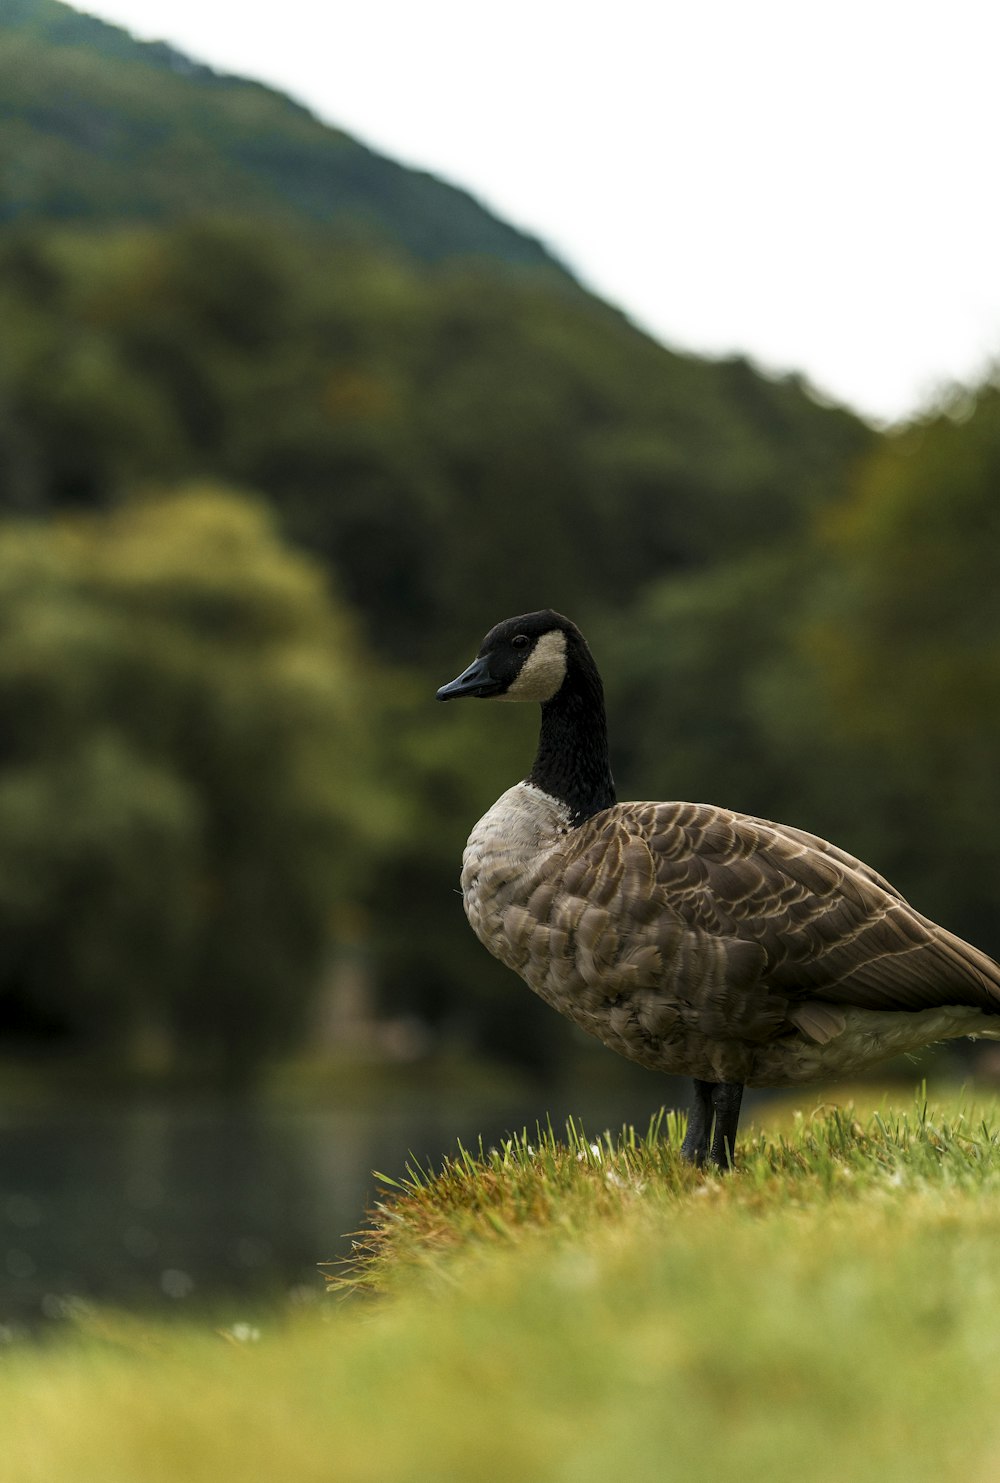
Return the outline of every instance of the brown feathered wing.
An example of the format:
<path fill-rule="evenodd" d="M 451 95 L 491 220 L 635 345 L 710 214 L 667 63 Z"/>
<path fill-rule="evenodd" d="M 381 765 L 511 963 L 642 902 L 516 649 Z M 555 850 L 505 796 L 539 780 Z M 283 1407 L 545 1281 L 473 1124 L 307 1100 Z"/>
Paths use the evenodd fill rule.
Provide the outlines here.
<path fill-rule="evenodd" d="M 696 1016 L 702 1032 L 762 1041 L 797 1025 L 815 1040 L 827 1040 L 843 1026 L 838 1007 L 914 1011 L 947 1004 L 968 1005 L 1000 1013 L 1000 965 L 916 912 L 883 877 L 839 848 L 804 832 L 709 805 L 631 802 L 603 811 L 575 830 L 562 875 L 562 890 L 588 898 L 596 922 L 613 918 L 618 962 L 646 960 L 645 982 L 653 977 Z"/>

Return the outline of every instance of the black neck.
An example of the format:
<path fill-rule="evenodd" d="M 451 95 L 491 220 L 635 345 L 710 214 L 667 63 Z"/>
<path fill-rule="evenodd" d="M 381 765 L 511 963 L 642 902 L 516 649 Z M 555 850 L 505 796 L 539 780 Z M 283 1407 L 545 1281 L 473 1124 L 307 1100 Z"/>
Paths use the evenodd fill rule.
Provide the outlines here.
<path fill-rule="evenodd" d="M 527 781 L 567 805 L 574 825 L 616 802 L 616 794 L 610 767 L 603 689 L 599 674 L 587 654 L 585 663 L 579 661 L 571 667 L 559 692 L 541 707 L 541 725 L 537 754 Z"/>

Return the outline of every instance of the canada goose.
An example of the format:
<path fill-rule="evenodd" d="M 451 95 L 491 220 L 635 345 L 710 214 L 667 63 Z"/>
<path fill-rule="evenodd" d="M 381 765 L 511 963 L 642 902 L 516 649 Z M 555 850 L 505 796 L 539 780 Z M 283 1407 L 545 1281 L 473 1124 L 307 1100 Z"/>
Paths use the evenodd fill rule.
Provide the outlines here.
<path fill-rule="evenodd" d="M 693 1163 L 731 1164 L 744 1086 L 784 1086 L 850 1073 L 937 1040 L 970 1035 L 1000 1038 L 1000 964 L 916 912 L 880 874 L 836 846 L 803 831 L 715 806 L 686 803 L 617 802 L 609 761 L 602 682 L 586 641 L 573 623 L 552 610 L 507 619 L 490 630 L 470 668 L 436 692 L 440 701 L 466 696 L 542 704 L 538 751 L 528 778 L 505 791 L 473 829 L 464 853 L 461 883 L 466 915 L 481 942 L 547 1002 L 616 1051 L 649 1068 L 694 1076 L 694 1099 L 682 1152 Z"/>

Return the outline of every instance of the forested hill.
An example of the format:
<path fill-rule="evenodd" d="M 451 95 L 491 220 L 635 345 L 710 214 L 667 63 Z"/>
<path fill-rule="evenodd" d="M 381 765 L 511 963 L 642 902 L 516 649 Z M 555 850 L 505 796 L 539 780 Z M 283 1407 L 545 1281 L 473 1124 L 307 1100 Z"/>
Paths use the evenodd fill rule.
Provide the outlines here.
<path fill-rule="evenodd" d="M 846 472 L 874 437 L 855 416 L 817 403 L 796 379 L 767 380 L 745 362 L 712 363 L 666 350 L 584 290 L 535 243 L 492 217 L 459 191 L 379 157 L 268 87 L 225 76 L 51 0 L 6 0 L 0 32 L 0 304 L 7 342 L 0 361 L 0 510 L 35 513 L 106 507 L 145 483 L 212 477 L 261 492 L 279 512 L 285 533 L 323 554 L 375 642 L 397 656 L 422 658 L 481 623 L 486 609 L 547 601 L 581 612 L 617 604 L 651 579 L 791 535 L 843 489 Z"/>
<path fill-rule="evenodd" d="M 218 73 L 161 43 L 140 43 L 125 31 L 52 0 L 5 0 L 0 10 L 0 220 L 158 221 L 205 212 L 329 223 L 357 238 L 384 238 L 429 261 L 453 255 L 484 255 L 506 262 L 548 267 L 566 276 L 539 242 L 496 218 L 466 193 L 424 173 L 402 167 L 314 118 L 305 108 L 262 84 Z"/>
<path fill-rule="evenodd" d="M 468 196 L 377 156 L 270 89 L 216 72 L 48 0 L 0 3 L 0 423 L 0 942 L 0 1032 L 106 1049 L 116 1035 L 153 1038 L 239 1074 L 302 1025 L 331 947 L 368 955 L 381 1005 L 491 1051 L 541 1061 L 564 1054 L 565 1031 L 481 951 L 462 923 L 454 879 L 470 822 L 529 765 L 534 716 L 434 706 L 433 695 L 501 616 L 552 605 L 583 625 L 605 672 L 620 796 L 704 798 L 814 829 L 870 860 L 927 911 L 994 951 L 1000 877 L 995 848 L 998 624 L 995 566 L 1000 392 L 983 387 L 963 410 L 884 437 L 795 378 L 763 377 L 746 360 L 709 361 L 660 346 Z"/>

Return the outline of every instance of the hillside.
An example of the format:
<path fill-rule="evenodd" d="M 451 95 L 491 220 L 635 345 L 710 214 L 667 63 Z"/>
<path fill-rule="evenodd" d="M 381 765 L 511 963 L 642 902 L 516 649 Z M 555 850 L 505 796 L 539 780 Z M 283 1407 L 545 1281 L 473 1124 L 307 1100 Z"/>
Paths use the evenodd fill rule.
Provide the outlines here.
<path fill-rule="evenodd" d="M 537 1066 L 572 1054 L 562 1026 L 509 983 L 455 916 L 454 876 L 469 823 L 525 766 L 531 716 L 489 730 L 478 712 L 442 715 L 429 699 L 501 615 L 551 605 L 579 620 L 606 662 L 621 795 L 702 796 L 816 825 L 817 773 L 837 810 L 828 831 L 844 843 L 844 809 L 865 793 L 866 756 L 837 752 L 847 710 L 799 703 L 819 673 L 801 615 L 815 584 L 815 541 L 882 440 L 850 411 L 820 403 L 797 377 L 765 378 L 743 359 L 714 362 L 666 349 L 579 285 L 538 246 L 448 187 L 377 156 L 269 88 L 221 74 L 49 0 L 7 0 L 0 32 L 0 518 L 11 537 L 0 545 L 0 615 L 14 634 L 0 688 L 33 790 L 9 768 L 9 885 L 0 884 L 0 918 L 35 977 L 11 954 L 12 1001 L 26 1024 L 69 1004 L 54 1029 L 71 1039 L 88 983 L 121 984 L 124 1023 L 150 942 L 170 935 L 180 958 L 197 938 L 206 988 L 168 1006 L 183 1039 L 199 1016 L 232 1027 L 230 992 L 246 995 L 228 948 L 252 940 L 315 942 L 331 931 L 329 879 L 350 880 L 380 1007 Z M 322 656 L 331 623 L 358 640 L 341 689 L 287 729 L 286 773 L 274 768 L 267 715 L 232 701 L 258 686 L 256 639 L 243 654 L 239 635 L 275 630 L 266 572 L 304 558 L 334 605 L 296 649 L 322 691 L 334 672 Z M 177 564 L 163 584 L 130 590 L 130 560 L 87 598 L 96 639 L 80 652 L 51 638 L 55 610 L 75 634 L 81 574 L 133 536 L 115 514 L 156 500 L 177 541 Z M 257 556 L 245 606 L 190 534 L 221 499 Z M 115 841 L 86 944 L 66 931 L 67 881 L 93 883 L 91 840 Z M 261 824 L 260 875 L 240 872 L 251 843 L 218 813 L 231 779 L 254 801 L 233 810 Z M 339 817 L 359 830 L 335 825 L 294 857 L 293 881 L 263 835 Z M 93 827 L 68 853 L 62 825 L 66 777 L 93 802 Z M 116 836 L 105 814 L 122 796 L 103 783 L 130 755 L 136 818 Z M 170 782 L 157 820 L 144 813 L 149 769 Z M 205 737 L 199 675 L 226 719 Z M 163 847 L 132 866 L 133 841 L 156 824 Z M 52 583 L 40 617 L 29 603 L 36 561 Z M 190 638 L 196 656 L 176 686 L 171 665 Z M 37 890 L 25 896 L 23 859 L 39 860 Z M 65 964 L 38 953 L 49 942 L 68 944 Z M 146 707 L 135 673 L 162 689 Z M 149 729 L 149 713 L 175 714 L 176 725 Z M 293 959 L 260 949 L 253 966 Z"/>
<path fill-rule="evenodd" d="M 435 653 L 438 638 L 478 628 L 493 604 L 604 606 L 652 578 L 787 536 L 842 491 L 846 472 L 874 437 L 850 412 L 820 405 L 794 377 L 772 381 L 741 360 L 715 363 L 668 351 L 578 285 L 535 241 L 497 220 L 461 191 L 379 156 L 267 86 L 228 76 L 52 0 L 8 0 L 0 30 L 0 301 L 9 333 L 0 373 L 0 507 L 13 512 L 102 507 L 143 483 L 213 476 L 262 492 L 280 511 L 288 534 L 323 553 L 376 641 L 406 658 Z"/>
<path fill-rule="evenodd" d="M 208 212 L 290 222 L 304 220 L 350 232 L 353 237 L 386 239 L 429 261 L 453 255 L 482 255 L 506 262 L 558 268 L 541 244 L 492 216 L 469 195 L 424 173 L 404 168 L 314 118 L 305 108 L 262 84 L 218 73 L 159 43 L 142 43 L 118 28 L 52 0 L 5 0 L 0 23 L 0 222 L 51 220 L 104 223 L 165 220 Z"/>

